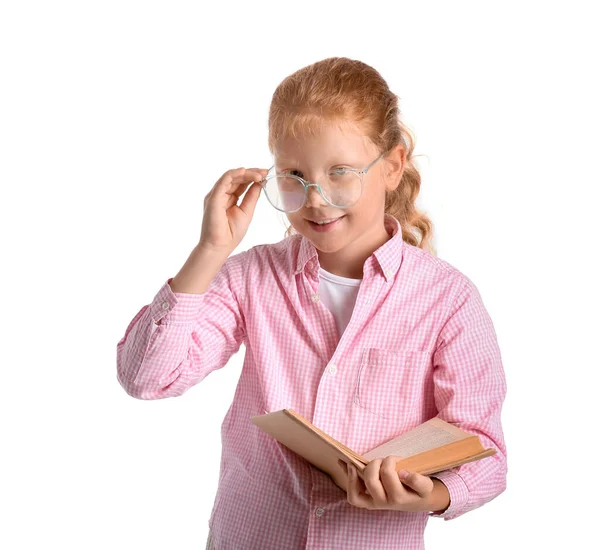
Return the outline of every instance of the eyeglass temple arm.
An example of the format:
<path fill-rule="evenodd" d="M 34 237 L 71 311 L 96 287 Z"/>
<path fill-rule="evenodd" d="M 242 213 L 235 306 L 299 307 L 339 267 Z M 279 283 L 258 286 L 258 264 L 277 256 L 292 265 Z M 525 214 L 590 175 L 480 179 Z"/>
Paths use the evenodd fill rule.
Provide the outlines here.
<path fill-rule="evenodd" d="M 385 151 L 384 153 L 382 153 L 365 168 L 362 171 L 365 175 L 371 167 L 381 158 L 385 155 Z"/>

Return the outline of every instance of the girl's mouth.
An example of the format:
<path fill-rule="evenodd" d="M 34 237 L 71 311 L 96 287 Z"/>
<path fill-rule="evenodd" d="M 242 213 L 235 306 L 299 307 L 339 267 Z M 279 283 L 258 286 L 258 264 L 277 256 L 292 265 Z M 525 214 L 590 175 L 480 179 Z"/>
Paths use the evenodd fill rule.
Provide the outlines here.
<path fill-rule="evenodd" d="M 318 224 L 309 220 L 308 220 L 310 225 L 315 231 L 320 232 L 325 232 L 330 231 L 336 227 L 339 223 L 341 219 L 346 216 L 342 216 L 329 223 L 322 224 Z"/>

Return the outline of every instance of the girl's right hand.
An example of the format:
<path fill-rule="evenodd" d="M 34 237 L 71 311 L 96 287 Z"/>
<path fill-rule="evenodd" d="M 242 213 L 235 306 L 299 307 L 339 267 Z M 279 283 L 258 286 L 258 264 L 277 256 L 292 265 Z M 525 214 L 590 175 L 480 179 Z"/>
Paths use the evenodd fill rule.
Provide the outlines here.
<path fill-rule="evenodd" d="M 208 249 L 221 251 L 228 256 L 239 245 L 246 233 L 252 218 L 262 188 L 259 182 L 268 174 L 268 169 L 250 168 L 243 168 L 232 169 L 225 172 L 204 199 L 204 211 L 201 234 L 199 245 Z M 252 183 L 238 207 L 238 200 L 250 183 Z"/>

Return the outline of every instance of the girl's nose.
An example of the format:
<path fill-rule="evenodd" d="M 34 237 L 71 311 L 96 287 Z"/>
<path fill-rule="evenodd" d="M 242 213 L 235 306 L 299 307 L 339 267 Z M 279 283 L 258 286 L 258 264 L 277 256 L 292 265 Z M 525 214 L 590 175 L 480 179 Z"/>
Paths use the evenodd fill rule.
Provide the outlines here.
<path fill-rule="evenodd" d="M 315 185 L 309 185 L 307 191 L 306 206 L 309 206 L 313 208 L 319 208 L 328 204 L 323 198 L 317 186 Z"/>

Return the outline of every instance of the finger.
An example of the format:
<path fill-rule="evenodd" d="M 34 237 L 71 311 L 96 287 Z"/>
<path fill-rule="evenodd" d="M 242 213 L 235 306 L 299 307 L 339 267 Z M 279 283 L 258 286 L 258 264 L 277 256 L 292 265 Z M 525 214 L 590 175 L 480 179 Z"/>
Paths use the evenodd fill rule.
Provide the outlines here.
<path fill-rule="evenodd" d="M 232 169 L 225 172 L 217 183 L 216 187 L 225 192 L 231 194 L 239 185 L 244 183 L 248 184 L 252 181 L 257 181 L 263 178 L 263 175 L 258 171 L 254 171 L 241 167 L 236 169 Z"/>
<path fill-rule="evenodd" d="M 413 490 L 422 498 L 426 497 L 432 491 L 433 481 L 428 476 L 424 476 L 414 471 L 408 471 L 408 476 L 403 476 L 403 472 L 407 470 L 400 470 L 397 475 L 401 483 Z"/>
<path fill-rule="evenodd" d="M 376 502 L 386 502 L 387 496 L 380 478 L 380 469 L 383 459 L 379 458 L 370 461 L 367 465 L 363 473 L 364 483 L 369 493 Z"/>
<path fill-rule="evenodd" d="M 249 171 L 258 173 L 263 176 L 267 175 L 268 173 L 268 169 L 266 168 L 260 168 L 256 167 L 258 168 L 248 168 Z"/>
<path fill-rule="evenodd" d="M 250 193 L 251 202 L 258 200 L 258 196 L 262 187 L 263 176 L 259 174 L 250 173 L 247 177 L 235 187 L 232 188 L 229 192 L 230 196 L 235 199 L 234 205 L 247 189 L 258 188 Z"/>
<path fill-rule="evenodd" d="M 205 201 L 216 198 L 217 202 L 221 205 L 231 206 L 228 204 L 230 197 L 231 189 L 235 180 L 245 173 L 245 168 L 241 167 L 240 168 L 228 170 L 219 179 L 205 198 Z"/>
<path fill-rule="evenodd" d="M 349 503 L 355 506 L 369 509 L 373 507 L 373 499 L 369 496 L 365 494 L 364 486 L 359 478 L 355 468 L 352 464 L 348 464 L 348 470 L 349 474 L 348 479 L 348 484 L 347 499 Z"/>
<path fill-rule="evenodd" d="M 225 172 L 221 177 L 218 184 L 225 188 L 229 187 L 232 181 L 233 181 L 244 175 L 247 169 L 241 166 L 240 168 L 232 169 Z"/>
<path fill-rule="evenodd" d="M 260 181 L 264 178 L 259 172 L 251 172 L 242 167 L 238 169 L 232 170 L 225 173 L 215 187 L 216 195 L 218 203 L 227 209 L 236 204 L 239 198 L 251 183 Z"/>
<path fill-rule="evenodd" d="M 253 178 L 254 176 L 258 176 L 262 179 L 266 175 L 268 174 L 268 169 L 254 168 L 244 168 L 240 173 L 234 174 L 233 180 L 238 180 L 243 178 L 245 180 Z"/>
<path fill-rule="evenodd" d="M 395 467 L 399 457 L 389 456 L 384 459 L 380 469 L 380 476 L 386 495 L 388 503 L 389 502 L 397 503 L 406 499 L 406 493 L 409 489 L 402 484 Z"/>
<path fill-rule="evenodd" d="M 238 174 L 233 176 L 231 180 L 231 184 L 236 185 L 247 184 L 253 181 L 260 181 L 265 177 L 262 173 L 258 171 L 245 170 L 244 172 Z"/>
<path fill-rule="evenodd" d="M 248 217 L 252 217 L 262 188 L 258 183 L 253 183 L 247 193 L 245 194 L 239 207 Z"/>
<path fill-rule="evenodd" d="M 261 182 L 263 178 L 261 174 L 253 172 L 246 172 L 245 174 L 237 176 L 233 181 L 229 189 L 226 189 L 226 193 L 238 199 L 251 184 Z"/>

